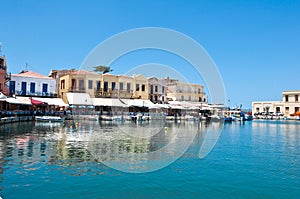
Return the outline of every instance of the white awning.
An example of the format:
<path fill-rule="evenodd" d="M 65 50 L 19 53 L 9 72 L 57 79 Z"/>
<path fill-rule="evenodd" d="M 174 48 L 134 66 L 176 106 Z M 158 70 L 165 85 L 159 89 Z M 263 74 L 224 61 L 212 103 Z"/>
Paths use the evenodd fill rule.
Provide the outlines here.
<path fill-rule="evenodd" d="M 38 100 L 48 104 L 49 105 L 51 105 L 63 107 L 67 107 L 69 105 L 65 103 L 64 102 L 61 98 L 45 98 L 33 97 L 34 100 Z"/>
<path fill-rule="evenodd" d="M 31 102 L 31 100 L 27 97 L 18 97 L 14 98 L 7 98 L 6 101 L 11 104 L 19 104 L 28 105 L 32 105 Z"/>
<path fill-rule="evenodd" d="M 129 100 L 123 99 L 119 100 L 121 99 L 111 98 L 92 98 L 93 105 L 96 106 L 103 106 L 120 107 L 128 107 L 127 102 Z"/>
<path fill-rule="evenodd" d="M 130 106 L 145 107 L 150 107 L 154 105 L 150 100 L 135 99 L 131 99 L 128 101 L 128 105 Z"/>
<path fill-rule="evenodd" d="M 166 104 L 155 104 L 151 106 L 150 105 L 149 109 L 162 109 L 163 108 L 167 109 L 170 107 Z"/>
<path fill-rule="evenodd" d="M 92 101 L 88 93 L 66 93 L 68 101 L 70 105 L 92 105 Z"/>
<path fill-rule="evenodd" d="M 0 101 L 2 98 L 2 100 L 7 98 L 6 94 L 5 96 L 1 91 L 0 93 Z"/>

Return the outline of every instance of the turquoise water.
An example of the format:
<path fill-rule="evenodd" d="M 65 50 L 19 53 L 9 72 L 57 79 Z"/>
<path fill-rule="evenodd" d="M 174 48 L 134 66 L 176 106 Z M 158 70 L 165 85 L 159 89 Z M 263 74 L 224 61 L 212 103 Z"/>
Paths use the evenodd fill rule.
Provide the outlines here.
<path fill-rule="evenodd" d="M 3 199 L 10 198 L 300 198 L 300 122 L 272 121 L 254 121 L 252 122 L 225 124 L 221 135 L 213 150 L 203 159 L 198 158 L 201 143 L 201 136 L 204 131 L 217 129 L 222 127 L 218 123 L 204 124 L 191 123 L 144 124 L 127 124 L 122 127 L 130 126 L 138 131 L 141 127 L 151 129 L 162 126 L 167 126 L 168 130 L 164 133 L 160 133 L 149 138 L 129 140 L 123 135 L 116 140 L 110 136 L 110 144 L 103 143 L 101 150 L 107 161 L 116 161 L 115 153 L 122 153 L 133 150 L 134 153 L 155 151 L 171 140 L 175 129 L 183 129 L 188 135 L 193 128 L 197 133 L 192 144 L 183 156 L 167 167 L 153 172 L 136 174 L 122 172 L 108 167 L 100 162 L 88 149 L 86 134 L 96 131 L 99 135 L 112 136 L 117 135 L 120 126 L 112 124 L 99 124 L 95 122 L 85 122 L 57 124 L 41 124 L 29 123 L 11 124 L 0 126 L 0 195 Z M 185 142 L 186 138 L 183 134 L 178 142 L 178 146 Z M 110 150 L 116 145 L 118 146 L 118 150 Z"/>

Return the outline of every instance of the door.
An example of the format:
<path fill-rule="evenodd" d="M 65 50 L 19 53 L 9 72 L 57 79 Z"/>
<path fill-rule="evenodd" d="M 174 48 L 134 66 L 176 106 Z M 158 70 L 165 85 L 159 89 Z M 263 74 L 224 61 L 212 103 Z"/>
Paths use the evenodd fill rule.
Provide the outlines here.
<path fill-rule="evenodd" d="M 27 83 L 26 82 L 22 82 L 21 85 L 21 95 L 26 95 L 27 89 Z"/>
<path fill-rule="evenodd" d="M 42 91 L 43 93 L 47 93 L 48 91 L 48 84 L 46 84 L 44 83 L 42 87 Z"/>
<path fill-rule="evenodd" d="M 10 86 L 9 84 L 10 91 L 10 95 L 16 94 L 15 93 L 15 81 L 10 81 Z"/>
<path fill-rule="evenodd" d="M 35 92 L 35 83 L 31 82 L 30 85 L 30 93 L 34 94 Z"/>

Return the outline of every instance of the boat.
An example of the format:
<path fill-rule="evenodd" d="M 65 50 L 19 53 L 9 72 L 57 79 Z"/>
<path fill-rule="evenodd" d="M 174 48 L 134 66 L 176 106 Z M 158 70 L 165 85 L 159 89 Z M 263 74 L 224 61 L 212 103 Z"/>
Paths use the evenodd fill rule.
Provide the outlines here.
<path fill-rule="evenodd" d="M 64 120 L 64 118 L 57 116 L 36 116 L 35 119 L 36 122 L 63 122 Z"/>

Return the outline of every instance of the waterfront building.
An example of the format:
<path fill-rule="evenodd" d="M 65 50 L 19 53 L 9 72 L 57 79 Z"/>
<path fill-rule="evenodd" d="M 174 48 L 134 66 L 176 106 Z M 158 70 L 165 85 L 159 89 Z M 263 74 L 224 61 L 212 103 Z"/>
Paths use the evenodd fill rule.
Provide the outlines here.
<path fill-rule="evenodd" d="M 284 110 L 284 114 L 287 115 L 293 114 L 299 112 L 300 110 L 300 98 L 299 100 L 300 94 L 300 90 L 296 90 L 298 91 L 282 91 L 283 101 L 285 105 Z"/>
<path fill-rule="evenodd" d="M 93 72 L 82 70 L 72 70 L 66 75 L 60 77 L 59 86 L 58 91 L 59 89 L 59 97 L 63 99 L 66 103 L 68 101 L 67 94 L 68 93 L 85 93 L 89 94 L 90 97 L 95 97 L 95 90 L 100 90 L 100 81 L 101 75 Z M 72 96 L 76 98 L 77 97 L 72 95 Z"/>
<path fill-rule="evenodd" d="M 204 96 L 204 89 L 203 85 L 197 84 L 192 84 L 185 82 L 180 82 L 177 80 L 176 80 L 168 78 L 165 79 L 167 86 L 167 99 L 170 101 L 179 101 L 198 102 L 206 102 L 206 98 Z"/>
<path fill-rule="evenodd" d="M 5 57 L 0 55 L 0 92 L 7 96 L 9 95 L 9 90 L 6 84 L 10 79 L 11 76 L 7 72 L 6 58 Z"/>
<path fill-rule="evenodd" d="M 141 75 L 134 75 L 132 76 L 134 81 L 133 88 L 133 93 L 132 98 L 135 99 L 140 99 L 147 100 L 149 96 L 148 91 L 148 80 L 145 76 Z"/>
<path fill-rule="evenodd" d="M 296 113 L 300 111 L 300 98 L 299 100 L 300 94 L 300 90 L 298 91 L 283 91 L 282 94 L 282 101 L 260 101 L 252 102 L 252 112 L 253 114 L 265 112 L 263 113 L 277 113 L 284 114 L 286 117 Z"/>
<path fill-rule="evenodd" d="M 167 90 L 166 81 L 163 79 L 159 79 L 155 77 L 150 77 L 152 78 L 148 78 L 148 84 L 149 94 L 149 98 L 153 103 L 164 104 L 166 101 L 167 94 Z"/>
<path fill-rule="evenodd" d="M 133 77 L 121 75 L 103 74 L 100 78 L 100 89 L 96 90 L 95 97 L 110 98 L 123 98 L 127 99 L 132 98 L 133 92 L 133 87 L 134 81 Z"/>
<path fill-rule="evenodd" d="M 54 97 L 57 95 L 55 90 L 56 88 L 56 83 L 55 79 L 52 78 L 32 71 L 22 71 L 18 74 L 11 74 L 11 79 L 9 83 L 9 89 L 10 95 L 23 96 L 45 96 Z"/>

